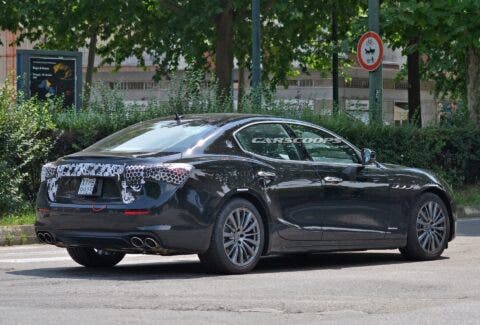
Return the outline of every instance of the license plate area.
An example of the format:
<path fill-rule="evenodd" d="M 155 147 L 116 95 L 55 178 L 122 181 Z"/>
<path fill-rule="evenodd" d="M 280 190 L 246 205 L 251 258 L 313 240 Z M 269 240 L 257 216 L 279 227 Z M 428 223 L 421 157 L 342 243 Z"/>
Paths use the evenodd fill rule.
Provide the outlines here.
<path fill-rule="evenodd" d="M 81 180 L 77 193 L 78 196 L 101 196 L 102 179 L 84 177 Z"/>

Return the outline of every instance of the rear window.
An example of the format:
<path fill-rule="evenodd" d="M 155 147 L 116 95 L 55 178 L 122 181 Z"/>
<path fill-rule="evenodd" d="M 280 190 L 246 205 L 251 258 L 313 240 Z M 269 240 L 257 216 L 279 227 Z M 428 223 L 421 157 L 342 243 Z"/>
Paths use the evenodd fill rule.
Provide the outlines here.
<path fill-rule="evenodd" d="M 216 128 L 216 126 L 201 120 L 182 120 L 179 122 L 175 120 L 164 120 L 160 121 L 149 121 L 140 123 L 126 128 L 98 142 L 85 150 L 87 152 L 113 152 L 136 153 L 167 152 L 182 152 L 189 148 L 193 147 L 199 140 Z"/>

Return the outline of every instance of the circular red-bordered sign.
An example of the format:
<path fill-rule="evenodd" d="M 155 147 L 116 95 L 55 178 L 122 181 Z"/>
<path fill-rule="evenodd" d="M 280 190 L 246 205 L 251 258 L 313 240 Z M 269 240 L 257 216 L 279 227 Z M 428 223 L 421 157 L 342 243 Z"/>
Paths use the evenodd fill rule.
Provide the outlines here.
<path fill-rule="evenodd" d="M 379 35 L 375 32 L 369 31 L 362 35 L 357 46 L 357 57 L 360 64 L 363 68 L 369 71 L 374 71 L 382 64 L 384 50 L 383 43 Z"/>

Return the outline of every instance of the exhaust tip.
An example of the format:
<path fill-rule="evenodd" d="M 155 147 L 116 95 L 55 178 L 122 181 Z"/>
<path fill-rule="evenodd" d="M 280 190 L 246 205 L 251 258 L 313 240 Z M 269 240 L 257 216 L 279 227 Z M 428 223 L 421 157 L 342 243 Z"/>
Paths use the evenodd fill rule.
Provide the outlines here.
<path fill-rule="evenodd" d="M 144 243 L 142 239 L 138 237 L 132 237 L 130 240 L 131 243 L 134 247 L 139 248 L 144 246 Z"/>
<path fill-rule="evenodd" d="M 37 232 L 37 237 L 40 243 L 41 241 L 41 243 L 45 242 L 45 238 L 43 233 L 39 232 L 38 234 Z"/>
<path fill-rule="evenodd" d="M 159 245 L 157 241 L 154 239 L 149 237 L 145 239 L 145 246 L 147 246 L 149 248 L 153 249 L 158 247 Z"/>
<path fill-rule="evenodd" d="M 53 242 L 53 238 L 49 233 L 45 233 L 44 235 L 44 239 L 45 243 L 50 244 L 54 243 Z"/>

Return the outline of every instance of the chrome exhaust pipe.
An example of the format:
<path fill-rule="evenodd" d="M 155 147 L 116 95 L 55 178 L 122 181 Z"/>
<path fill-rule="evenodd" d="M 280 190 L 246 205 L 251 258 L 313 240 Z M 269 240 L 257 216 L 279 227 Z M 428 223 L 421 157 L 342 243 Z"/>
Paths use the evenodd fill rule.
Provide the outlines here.
<path fill-rule="evenodd" d="M 138 237 L 135 236 L 130 239 L 130 241 L 133 246 L 137 248 L 140 248 L 144 246 L 144 243 L 142 239 Z"/>
<path fill-rule="evenodd" d="M 37 235 L 39 242 L 43 243 L 45 242 L 45 238 L 43 233 L 39 232 Z"/>
<path fill-rule="evenodd" d="M 145 239 L 145 246 L 151 249 L 154 249 L 158 247 L 159 245 L 157 241 L 154 239 L 149 237 Z"/>
<path fill-rule="evenodd" d="M 50 244 L 52 244 L 53 243 L 53 239 L 51 235 L 49 233 L 45 233 L 44 236 L 45 243 Z"/>

